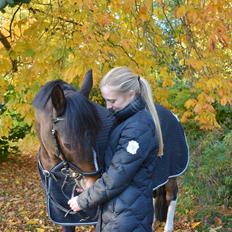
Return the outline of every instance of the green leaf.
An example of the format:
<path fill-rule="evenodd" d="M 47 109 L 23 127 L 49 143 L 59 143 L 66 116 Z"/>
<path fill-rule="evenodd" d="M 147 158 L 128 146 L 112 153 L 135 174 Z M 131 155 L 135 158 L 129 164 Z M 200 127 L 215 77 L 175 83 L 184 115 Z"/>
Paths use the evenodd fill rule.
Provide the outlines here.
<path fill-rule="evenodd" d="M 30 57 L 34 57 L 35 56 L 35 52 L 34 49 L 30 48 L 26 50 L 25 49 L 24 55 Z"/>

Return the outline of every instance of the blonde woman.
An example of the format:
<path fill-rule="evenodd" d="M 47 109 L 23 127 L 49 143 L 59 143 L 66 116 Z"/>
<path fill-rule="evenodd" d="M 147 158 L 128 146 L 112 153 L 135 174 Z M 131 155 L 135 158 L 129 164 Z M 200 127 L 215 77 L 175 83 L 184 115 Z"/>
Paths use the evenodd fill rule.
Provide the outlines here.
<path fill-rule="evenodd" d="M 153 101 L 150 87 L 146 80 L 135 74 L 125 67 L 117 67 L 108 72 L 101 81 L 100 86 L 102 95 L 106 102 L 106 107 L 113 112 L 115 119 L 115 124 L 113 129 L 109 138 L 109 143 L 105 153 L 105 171 L 102 176 L 90 187 L 84 191 L 77 197 L 72 198 L 68 203 L 73 211 L 78 211 L 93 207 L 100 205 L 101 210 L 97 226 L 95 231 L 114 232 L 152 232 L 153 213 L 152 194 L 152 174 L 154 170 L 157 157 L 162 154 L 163 146 L 162 136 L 158 116 Z"/>

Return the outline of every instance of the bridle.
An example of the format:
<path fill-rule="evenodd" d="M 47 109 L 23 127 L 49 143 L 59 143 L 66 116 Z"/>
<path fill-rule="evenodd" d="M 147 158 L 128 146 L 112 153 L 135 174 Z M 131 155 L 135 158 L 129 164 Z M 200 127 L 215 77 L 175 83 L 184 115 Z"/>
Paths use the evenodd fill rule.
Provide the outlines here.
<path fill-rule="evenodd" d="M 57 135 L 57 131 L 54 129 L 54 125 L 60 121 L 63 121 L 64 119 L 65 118 L 57 117 L 52 119 L 52 125 L 51 134 L 54 141 L 55 150 L 55 154 L 57 157 L 58 158 L 63 161 L 64 167 L 62 170 L 67 172 L 68 171 L 72 172 L 73 177 L 79 179 L 83 177 L 87 177 L 96 176 L 100 174 L 101 172 L 101 170 L 98 165 L 96 154 L 95 150 L 93 149 L 94 166 L 95 166 L 96 171 L 90 172 L 86 172 L 84 171 L 79 167 L 71 162 L 66 160 L 64 155 L 60 147 Z"/>

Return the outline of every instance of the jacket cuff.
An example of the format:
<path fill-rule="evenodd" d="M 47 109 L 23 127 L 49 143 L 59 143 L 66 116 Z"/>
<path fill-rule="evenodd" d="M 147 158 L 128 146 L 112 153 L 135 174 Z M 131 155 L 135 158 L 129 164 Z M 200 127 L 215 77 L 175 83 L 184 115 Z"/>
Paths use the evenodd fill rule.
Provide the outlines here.
<path fill-rule="evenodd" d="M 86 210 L 84 209 L 88 208 L 88 206 L 87 201 L 85 201 L 82 199 L 81 199 L 80 195 L 79 195 L 76 200 L 77 202 L 77 203 L 81 209 L 82 210 Z"/>

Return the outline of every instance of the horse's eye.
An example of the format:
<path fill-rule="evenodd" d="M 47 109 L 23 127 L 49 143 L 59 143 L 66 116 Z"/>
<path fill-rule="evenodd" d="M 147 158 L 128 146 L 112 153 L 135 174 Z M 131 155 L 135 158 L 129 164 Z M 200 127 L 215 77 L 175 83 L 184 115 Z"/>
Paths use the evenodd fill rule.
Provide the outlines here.
<path fill-rule="evenodd" d="M 64 146 L 68 149 L 70 150 L 71 149 L 71 145 L 66 143 L 64 143 Z"/>

